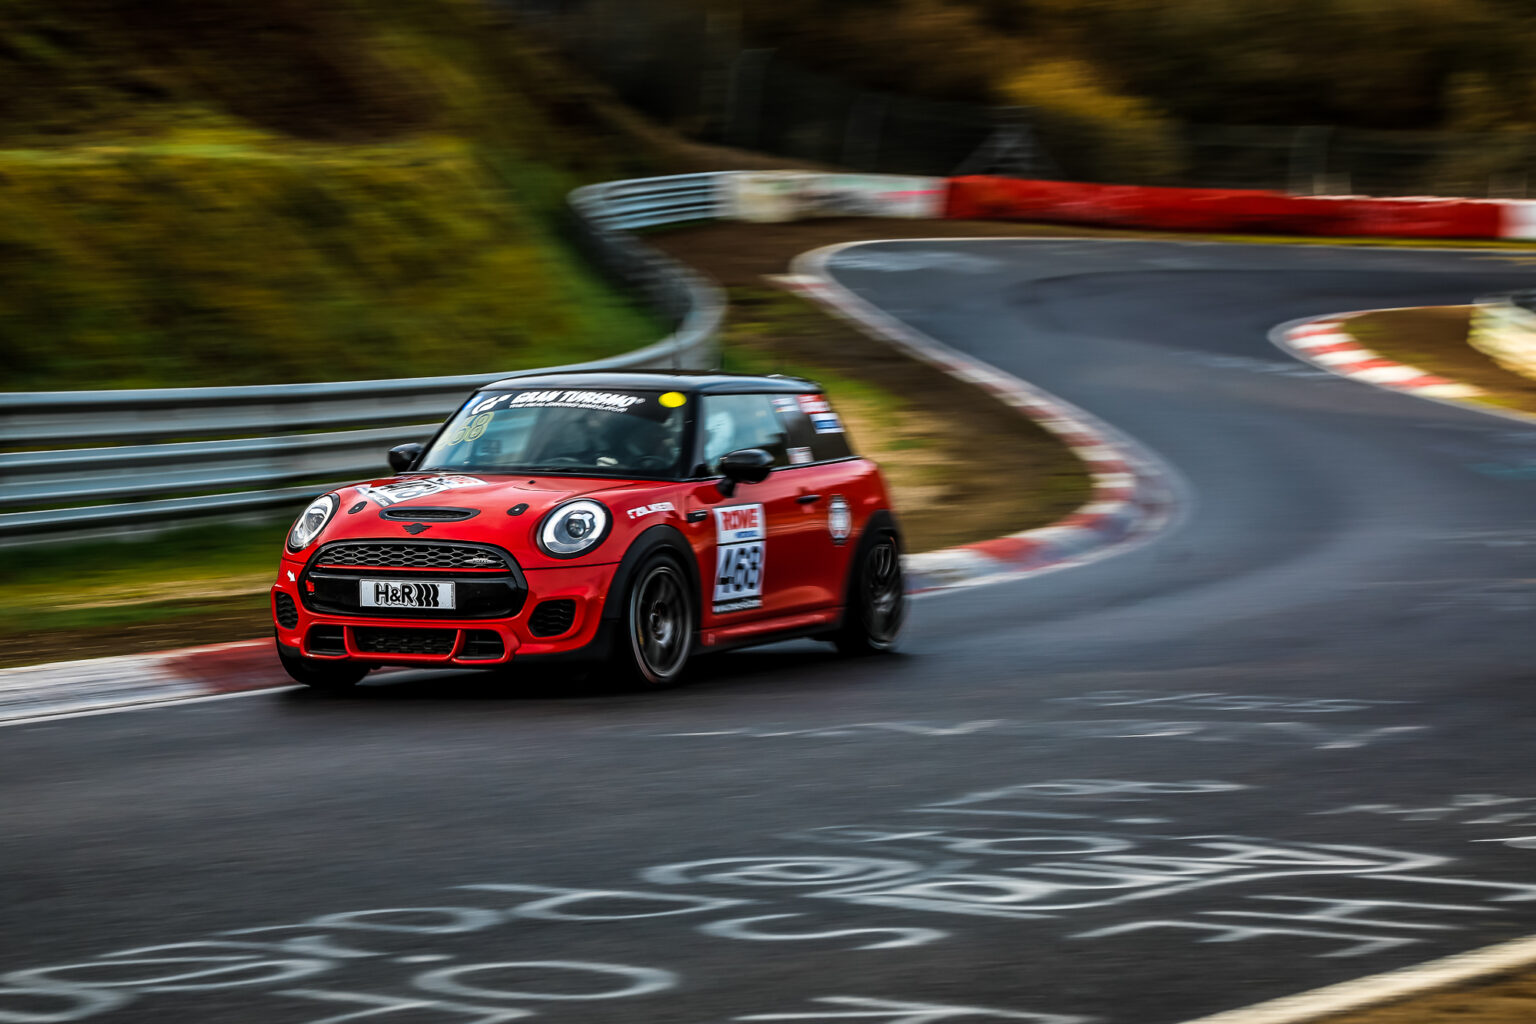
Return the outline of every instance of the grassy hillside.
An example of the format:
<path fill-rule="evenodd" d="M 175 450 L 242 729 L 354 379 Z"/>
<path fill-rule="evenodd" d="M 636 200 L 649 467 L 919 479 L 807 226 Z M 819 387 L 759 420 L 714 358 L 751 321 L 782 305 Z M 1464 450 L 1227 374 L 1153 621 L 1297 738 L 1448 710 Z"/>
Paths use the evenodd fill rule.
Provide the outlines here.
<path fill-rule="evenodd" d="M 186 9 L 124 0 L 0 0 L 0 375 L 8 389 L 269 382 L 494 370 L 588 357 L 653 341 L 660 328 L 588 272 L 558 239 L 561 198 L 583 178 L 637 171 L 611 158 L 600 134 L 569 123 L 581 113 L 547 86 L 529 88 L 538 70 L 521 41 L 476 0 L 339 0 L 254 5 L 206 0 Z"/>

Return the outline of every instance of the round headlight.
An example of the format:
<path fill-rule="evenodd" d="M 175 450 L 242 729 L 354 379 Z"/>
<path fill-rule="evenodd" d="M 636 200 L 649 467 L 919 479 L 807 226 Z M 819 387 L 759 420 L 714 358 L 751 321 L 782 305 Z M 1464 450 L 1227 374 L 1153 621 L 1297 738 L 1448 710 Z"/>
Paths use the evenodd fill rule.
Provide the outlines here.
<path fill-rule="evenodd" d="M 339 498 L 334 494 L 327 494 L 313 501 L 298 518 L 291 529 L 287 539 L 287 546 L 290 551 L 297 552 L 308 546 L 316 539 L 335 513 L 339 505 Z"/>
<path fill-rule="evenodd" d="M 559 558 L 575 557 L 593 549 L 607 536 L 610 525 L 610 516 L 607 509 L 596 500 L 578 499 L 559 506 L 546 516 L 539 529 L 538 538 L 540 546 L 547 554 Z"/>

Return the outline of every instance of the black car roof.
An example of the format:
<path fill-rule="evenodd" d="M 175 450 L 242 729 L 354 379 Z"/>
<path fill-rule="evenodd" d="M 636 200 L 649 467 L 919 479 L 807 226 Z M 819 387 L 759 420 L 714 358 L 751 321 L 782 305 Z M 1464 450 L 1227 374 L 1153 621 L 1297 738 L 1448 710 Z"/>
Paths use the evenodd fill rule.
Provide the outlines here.
<path fill-rule="evenodd" d="M 557 389 L 597 388 L 617 390 L 674 390 L 690 393 L 713 393 L 717 394 L 773 392 L 784 393 L 802 393 L 821 392 L 821 386 L 812 380 L 782 375 L 746 375 L 704 370 L 582 370 L 557 372 L 535 371 L 511 376 L 485 386 L 482 391 L 540 388 Z"/>

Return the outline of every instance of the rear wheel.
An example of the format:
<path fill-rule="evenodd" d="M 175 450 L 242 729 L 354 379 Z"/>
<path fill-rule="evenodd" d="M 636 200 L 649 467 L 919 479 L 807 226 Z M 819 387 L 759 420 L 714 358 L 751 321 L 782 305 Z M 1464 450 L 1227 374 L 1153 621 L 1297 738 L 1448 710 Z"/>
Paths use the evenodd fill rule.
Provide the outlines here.
<path fill-rule="evenodd" d="M 289 654 L 279 646 L 279 659 L 286 673 L 297 682 L 318 690 L 337 691 L 350 689 L 363 679 L 369 670 L 367 666 L 344 662 L 330 662 Z"/>
<path fill-rule="evenodd" d="M 658 552 L 645 560 L 633 576 L 624 600 L 625 637 L 614 646 L 614 667 L 627 680 L 648 686 L 667 686 L 680 678 L 690 656 L 695 620 L 692 595 L 681 563 L 669 554 Z"/>
<path fill-rule="evenodd" d="M 899 542 L 893 531 L 883 530 L 860 548 L 850 569 L 849 599 L 842 626 L 833 639 L 840 652 L 850 655 L 860 655 L 884 652 L 894 648 L 904 620 L 906 605 Z"/>

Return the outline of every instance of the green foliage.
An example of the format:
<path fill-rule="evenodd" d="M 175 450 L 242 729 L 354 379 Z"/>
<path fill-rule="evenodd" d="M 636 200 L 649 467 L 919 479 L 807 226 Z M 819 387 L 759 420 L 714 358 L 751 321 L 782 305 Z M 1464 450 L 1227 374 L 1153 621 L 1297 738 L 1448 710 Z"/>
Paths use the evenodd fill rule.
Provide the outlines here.
<path fill-rule="evenodd" d="M 647 339 L 656 328 L 578 272 L 528 210 L 509 199 L 463 145 L 446 141 L 389 147 L 302 147 L 282 153 L 242 147 L 169 146 L 88 152 L 0 154 L 0 367 L 13 388 L 90 387 L 273 382 L 489 371 L 592 356 Z"/>
<path fill-rule="evenodd" d="M 0 377 L 14 389 L 268 382 L 488 371 L 588 358 L 637 346 L 660 334 L 659 326 L 599 282 L 559 240 L 562 195 L 584 177 L 613 173 L 602 142 L 562 128 L 562 111 L 543 106 L 526 47 L 475 0 L 287 0 L 259 5 L 209 0 L 188 7 L 123 0 L 0 0 L 0 276 Z"/>

